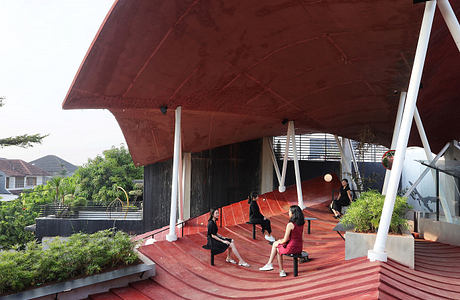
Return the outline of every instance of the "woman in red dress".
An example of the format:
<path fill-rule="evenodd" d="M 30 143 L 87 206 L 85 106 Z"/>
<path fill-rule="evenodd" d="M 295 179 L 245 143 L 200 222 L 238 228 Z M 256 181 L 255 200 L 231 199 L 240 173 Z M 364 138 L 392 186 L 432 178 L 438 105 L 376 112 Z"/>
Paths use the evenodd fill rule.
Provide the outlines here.
<path fill-rule="evenodd" d="M 264 271 L 268 271 L 273 270 L 273 261 L 276 254 L 280 271 L 279 273 L 281 278 L 286 276 L 283 266 L 283 259 L 282 254 L 297 254 L 302 252 L 303 242 L 303 227 L 305 222 L 303 213 L 299 206 L 295 205 L 290 207 L 288 214 L 290 219 L 288 225 L 287 223 L 285 234 L 283 238 L 274 242 L 272 246 L 270 257 L 266 265 L 258 269 Z"/>

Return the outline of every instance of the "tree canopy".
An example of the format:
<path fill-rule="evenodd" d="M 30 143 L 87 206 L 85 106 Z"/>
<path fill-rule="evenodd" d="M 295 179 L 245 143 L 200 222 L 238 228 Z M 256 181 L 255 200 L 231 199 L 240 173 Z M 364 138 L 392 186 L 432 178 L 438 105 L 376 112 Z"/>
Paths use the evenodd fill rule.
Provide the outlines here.
<path fill-rule="evenodd" d="M 76 170 L 75 175 L 79 177 L 80 191 L 80 196 L 104 204 L 108 204 L 117 198 L 124 200 L 123 192 L 117 188 L 121 187 L 128 191 L 134 188 L 133 180 L 143 178 L 143 167 L 137 167 L 135 166 L 129 153 L 124 146 L 114 147 L 103 152 L 103 156 L 97 156 L 96 158 L 88 160 L 88 163 Z"/>

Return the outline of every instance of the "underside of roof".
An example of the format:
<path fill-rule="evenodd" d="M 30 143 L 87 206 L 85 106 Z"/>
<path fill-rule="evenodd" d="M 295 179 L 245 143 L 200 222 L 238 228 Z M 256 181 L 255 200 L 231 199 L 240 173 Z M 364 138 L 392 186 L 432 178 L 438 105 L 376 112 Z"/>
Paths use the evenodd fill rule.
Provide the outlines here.
<path fill-rule="evenodd" d="M 287 126 L 283 120 L 295 120 L 296 133 L 325 132 L 389 146 L 394 125 L 400 92 L 407 89 L 424 7 L 409 0 L 390 1 L 340 0 L 322 1 L 250 0 L 206 1 L 202 0 L 162 1 L 144 0 L 134 1 L 120 0 L 114 4 L 83 61 L 63 104 L 64 109 L 90 108 L 111 110 L 120 125 L 135 164 L 143 165 L 170 158 L 173 152 L 174 108 L 182 105 L 182 151 L 194 152 L 261 137 L 286 134 Z M 459 138 L 459 93 L 460 55 L 441 15 L 437 12 L 435 18 L 417 105 L 433 151 L 439 150 L 447 141 Z M 418 134 L 413 130 L 410 145 L 420 145 Z M 460 15 L 460 3 L 451 0 L 456 16 Z M 165 115 L 159 110 L 162 106 L 169 107 Z"/>

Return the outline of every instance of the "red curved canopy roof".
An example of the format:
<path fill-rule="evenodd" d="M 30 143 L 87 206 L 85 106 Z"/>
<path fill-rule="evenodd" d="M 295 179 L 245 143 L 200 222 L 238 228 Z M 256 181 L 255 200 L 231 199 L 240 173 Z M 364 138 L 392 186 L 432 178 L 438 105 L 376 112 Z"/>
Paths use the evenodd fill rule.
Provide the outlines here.
<path fill-rule="evenodd" d="M 414 5 L 411 1 L 346 1 L 342 0 L 320 1 L 253 0 L 199 1 L 140 0 L 136 1 L 119 0 L 113 6 L 89 50 L 62 105 L 64 109 L 87 108 L 108 108 L 115 116 L 123 132 L 135 163 L 144 165 L 172 157 L 175 107 L 182 106 L 183 151 L 194 152 L 261 137 L 286 134 L 287 126 L 282 124 L 283 119 L 295 120 L 296 132 L 328 132 L 359 140 L 364 135 L 371 141 L 389 146 L 400 94 L 394 91 L 406 90 L 408 83 L 424 8 L 423 4 Z M 436 151 L 449 140 L 458 138 L 460 130 L 459 111 L 460 56 L 441 15 L 436 12 L 418 103 L 418 107 L 432 148 Z M 460 16 L 460 3 L 451 0 L 455 13 Z M 419 144 L 418 134 L 412 134 L 410 144 Z M 160 107 L 165 105 L 169 108 L 166 114 L 160 113 Z"/>

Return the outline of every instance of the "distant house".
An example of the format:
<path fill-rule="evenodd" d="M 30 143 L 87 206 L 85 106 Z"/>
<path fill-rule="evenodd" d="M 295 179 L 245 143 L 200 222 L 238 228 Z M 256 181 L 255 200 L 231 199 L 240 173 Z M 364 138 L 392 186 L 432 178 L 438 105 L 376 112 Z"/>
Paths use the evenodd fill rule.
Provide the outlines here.
<path fill-rule="evenodd" d="M 40 168 L 22 160 L 14 159 L 6 159 L 0 158 L 0 194 L 18 194 L 25 189 L 30 189 L 38 185 L 44 184 L 52 176 Z"/>
<path fill-rule="evenodd" d="M 52 176 L 60 176 L 65 177 L 72 176 L 75 171 L 78 167 L 54 155 L 48 155 L 30 162 L 29 163 L 45 171 Z"/>

